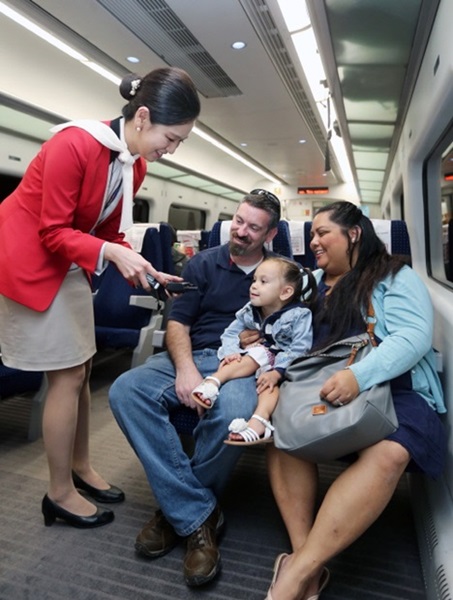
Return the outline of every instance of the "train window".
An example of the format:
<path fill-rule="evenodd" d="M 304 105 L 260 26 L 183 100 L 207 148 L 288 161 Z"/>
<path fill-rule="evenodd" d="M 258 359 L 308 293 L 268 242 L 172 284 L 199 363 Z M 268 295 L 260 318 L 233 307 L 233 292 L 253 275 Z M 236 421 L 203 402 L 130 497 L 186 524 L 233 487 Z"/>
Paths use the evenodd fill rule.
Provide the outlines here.
<path fill-rule="evenodd" d="M 221 212 L 223 213 L 219 213 L 218 219 L 219 221 L 223 221 L 232 220 L 234 215 L 229 213 L 225 213 Z"/>
<path fill-rule="evenodd" d="M 425 208 L 428 219 L 428 243 L 427 248 L 430 273 L 436 280 L 453 287 L 453 126 L 447 132 L 426 162 L 424 171 L 425 177 Z"/>
<path fill-rule="evenodd" d="M 400 216 L 401 221 L 402 220 L 405 220 L 404 198 L 404 193 L 402 192 L 399 197 Z"/>
<path fill-rule="evenodd" d="M 169 209 L 168 222 L 177 230 L 201 230 L 205 229 L 206 219 L 206 213 L 200 209 L 192 208 L 175 204 L 171 204 Z"/>
<path fill-rule="evenodd" d="M 446 194 L 442 194 L 442 233 L 443 251 L 444 259 L 445 275 L 448 281 L 453 282 L 453 184 Z"/>
<path fill-rule="evenodd" d="M 0 177 L 1 186 L 0 184 L 0 202 L 13 192 L 19 184 L 22 178 L 16 176 L 2 175 Z"/>
<path fill-rule="evenodd" d="M 149 223 L 149 203 L 145 200 L 138 198 L 134 198 L 133 209 L 133 221 L 136 223 Z"/>

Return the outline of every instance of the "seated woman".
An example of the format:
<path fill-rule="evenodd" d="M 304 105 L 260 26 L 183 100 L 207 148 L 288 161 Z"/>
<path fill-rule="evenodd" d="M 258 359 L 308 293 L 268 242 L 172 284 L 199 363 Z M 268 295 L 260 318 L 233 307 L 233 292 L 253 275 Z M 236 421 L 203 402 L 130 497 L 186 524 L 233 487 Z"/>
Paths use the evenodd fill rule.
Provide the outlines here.
<path fill-rule="evenodd" d="M 317 492 L 317 465 L 300 459 L 270 445 L 268 454 L 270 479 L 275 498 L 289 534 L 293 552 L 277 558 L 267 600 L 316 600 L 330 579 L 326 563 L 362 535 L 383 511 L 393 494 L 404 471 L 419 471 L 435 479 L 443 472 L 447 446 L 446 434 L 438 414 L 446 412 L 440 383 L 436 372 L 432 347 L 433 311 L 427 289 L 415 272 L 397 258 L 390 256 L 377 236 L 369 219 L 352 203 L 339 201 L 318 210 L 313 220 L 311 247 L 318 263 L 318 307 L 314 314 L 314 348 L 320 348 L 331 342 L 365 330 L 364 318 L 370 296 L 376 313 L 376 332 L 381 344 L 361 361 L 338 372 L 327 380 L 320 390 L 320 397 L 339 407 L 354 401 L 359 392 L 383 381 L 390 381 L 399 428 L 385 439 L 346 458 L 348 465 L 332 484 L 316 514 L 315 503 Z M 242 343 L 250 343 L 252 334 L 242 337 Z M 273 423 L 278 430 L 278 419 Z"/>

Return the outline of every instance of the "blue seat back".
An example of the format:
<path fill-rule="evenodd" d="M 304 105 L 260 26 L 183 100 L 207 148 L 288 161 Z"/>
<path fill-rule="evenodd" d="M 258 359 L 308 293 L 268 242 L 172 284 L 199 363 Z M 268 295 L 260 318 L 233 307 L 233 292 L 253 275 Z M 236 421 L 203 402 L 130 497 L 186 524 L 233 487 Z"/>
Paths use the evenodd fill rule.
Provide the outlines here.
<path fill-rule="evenodd" d="M 371 220 L 374 226 L 378 235 L 386 245 L 390 253 L 394 255 L 399 255 L 404 258 L 410 263 L 411 254 L 410 241 L 406 223 L 401 220 L 393 220 L 389 221 L 383 220 Z M 295 260 L 305 267 L 312 269 L 316 269 L 316 259 L 310 247 L 310 235 L 312 223 L 310 220 L 303 223 L 303 235 L 302 244 L 304 251 L 303 253 L 294 255 Z"/>
<path fill-rule="evenodd" d="M 411 255 L 411 251 L 410 240 L 407 228 L 405 221 L 401 220 L 391 220 L 391 246 L 390 250 L 392 254 L 396 255 L 400 255 L 409 259 L 410 259 Z"/>
<path fill-rule="evenodd" d="M 145 259 L 150 261 L 157 270 L 163 270 L 164 263 L 163 250 L 163 246 L 160 231 L 155 227 L 149 227 L 146 231 L 144 235 L 140 253 Z"/>
<path fill-rule="evenodd" d="M 174 264 L 172 254 L 173 238 L 173 234 L 172 229 L 167 223 L 161 222 L 158 233 L 160 238 L 162 259 L 161 266 L 158 270 L 161 270 L 167 273 L 171 274 L 175 274 Z M 146 256 L 143 249 L 142 254 Z"/>
<path fill-rule="evenodd" d="M 95 322 L 96 326 L 103 326 L 139 329 L 144 326 L 149 316 L 149 310 L 142 308 L 133 306 L 129 306 L 129 299 L 131 295 L 148 295 L 145 291 L 139 288 L 135 288 L 123 277 L 114 264 L 109 264 L 103 275 L 102 281 L 94 298 L 94 304 Z"/>
<path fill-rule="evenodd" d="M 43 372 L 36 372 L 26 371 L 8 367 L 0 361 L 0 400 L 5 400 L 20 394 L 33 393 L 31 400 L 31 409 L 29 413 L 28 432 L 27 436 L 29 441 L 35 441 L 41 436 L 42 422 L 42 415 L 47 388 L 47 382 Z"/>
<path fill-rule="evenodd" d="M 202 230 L 201 233 L 201 237 L 199 245 L 199 250 L 201 251 L 209 247 L 209 240 L 211 232 L 211 231 L 206 230 Z"/>
<path fill-rule="evenodd" d="M 281 220 L 278 225 L 277 234 L 269 245 L 268 249 L 289 258 L 293 259 L 293 254 L 291 244 L 290 232 L 288 222 Z M 213 247 L 225 243 L 229 240 L 229 231 L 232 221 L 217 221 L 210 232 L 208 246 Z"/>
<path fill-rule="evenodd" d="M 312 270 L 316 268 L 316 259 L 310 247 L 310 243 L 311 221 L 307 221 L 300 224 L 302 226 L 299 229 L 302 239 L 297 240 L 297 244 L 293 245 L 294 258 L 299 264 Z M 295 245 L 298 249 L 296 251 Z"/>
<path fill-rule="evenodd" d="M 170 413 L 170 420 L 177 432 L 181 435 L 192 435 L 194 429 L 199 422 L 199 418 L 196 412 L 188 407 L 184 406 L 180 406 L 180 407 Z"/>
<path fill-rule="evenodd" d="M 96 293 L 94 297 L 94 310 L 97 348 L 135 348 L 139 340 L 141 329 L 149 324 L 151 313 L 150 309 L 136 306 L 130 306 L 130 296 L 149 296 L 147 292 L 140 288 L 134 288 L 121 274 L 112 262 L 103 273 Z M 158 229 L 150 226 L 144 234 L 141 254 L 152 263 L 156 269 L 163 271 L 162 244 Z"/>
<path fill-rule="evenodd" d="M 5 366 L 1 361 L 0 363 L 0 400 L 19 394 L 36 391 L 40 388 L 43 377 L 43 372 L 35 372 L 25 371 Z"/>
<path fill-rule="evenodd" d="M 291 245 L 291 240 L 289 226 L 287 221 L 279 221 L 277 233 L 272 242 L 272 250 L 277 253 L 289 258 L 292 259 L 294 258 Z"/>

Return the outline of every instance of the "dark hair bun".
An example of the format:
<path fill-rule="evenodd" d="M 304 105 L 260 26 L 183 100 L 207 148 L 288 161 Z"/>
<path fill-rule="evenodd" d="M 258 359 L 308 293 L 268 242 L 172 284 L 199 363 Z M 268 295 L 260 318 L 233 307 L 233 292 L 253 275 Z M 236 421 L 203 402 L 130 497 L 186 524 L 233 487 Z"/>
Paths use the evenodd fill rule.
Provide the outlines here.
<path fill-rule="evenodd" d="M 119 87 L 120 92 L 121 96 L 127 100 L 131 100 L 136 94 L 141 85 L 142 79 L 139 75 L 131 73 L 125 76 L 122 80 Z"/>

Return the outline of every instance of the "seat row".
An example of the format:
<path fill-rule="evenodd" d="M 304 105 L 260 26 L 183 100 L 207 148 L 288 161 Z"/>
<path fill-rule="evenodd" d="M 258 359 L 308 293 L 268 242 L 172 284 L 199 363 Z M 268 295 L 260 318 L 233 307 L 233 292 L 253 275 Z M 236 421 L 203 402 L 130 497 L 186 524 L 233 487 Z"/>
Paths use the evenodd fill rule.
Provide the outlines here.
<path fill-rule="evenodd" d="M 278 232 L 269 247 L 270 250 L 295 260 L 302 266 L 313 269 L 317 266 L 314 255 L 310 248 L 310 240 L 311 222 L 298 222 L 281 220 L 278 227 Z M 404 256 L 410 263 L 410 243 L 406 223 L 402 221 L 372 220 L 373 224 L 377 233 L 387 247 L 389 253 Z M 183 435 L 191 435 L 198 421 L 196 413 L 190 409 L 183 406 L 172 414 L 171 420 L 177 431 Z M 229 233 L 232 221 L 217 221 L 210 232 L 208 246 L 212 247 L 225 243 L 229 240 Z M 197 235 L 192 236 L 197 239 Z"/>
<path fill-rule="evenodd" d="M 164 306 L 143 290 L 134 288 L 123 278 L 114 265 L 110 264 L 101 276 L 93 279 L 93 294 L 97 349 L 114 349 L 133 348 L 131 367 L 141 364 L 156 350 L 156 340 L 163 328 Z M 126 236 L 131 245 L 153 264 L 156 269 L 174 274 L 172 251 L 174 233 L 168 223 L 135 224 Z M 33 401 L 28 437 L 31 441 L 40 435 L 42 404 L 45 382 L 41 373 L 29 373 L 8 368 L 0 363 L 0 400 L 27 391 L 38 391 Z M 315 268 L 315 258 L 310 249 L 310 238 L 311 222 L 302 222 L 281 220 L 275 237 L 269 249 L 295 260 L 305 267 Z M 410 259 L 410 243 L 405 221 L 394 221 L 374 220 L 373 224 L 390 253 L 403 255 Z M 184 237 L 196 240 L 199 250 L 205 247 L 211 247 L 227 242 L 232 221 L 217 221 L 210 232 L 184 232 Z M 180 433 L 191 433 L 197 421 L 193 411 L 183 411 L 174 418 L 175 425 Z"/>

